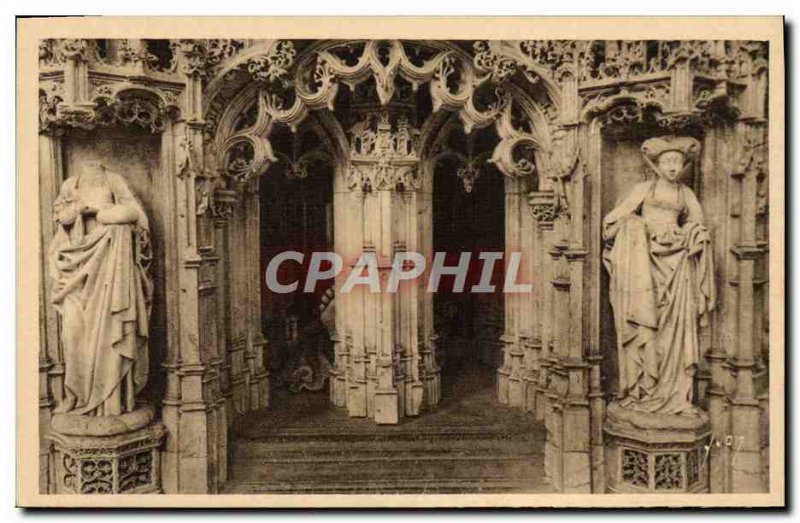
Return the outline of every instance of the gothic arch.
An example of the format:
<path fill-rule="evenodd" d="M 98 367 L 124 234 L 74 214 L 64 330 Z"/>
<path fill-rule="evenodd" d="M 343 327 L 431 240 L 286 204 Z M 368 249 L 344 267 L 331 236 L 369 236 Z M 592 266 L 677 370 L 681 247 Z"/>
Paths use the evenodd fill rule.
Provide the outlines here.
<path fill-rule="evenodd" d="M 383 105 L 388 105 L 395 93 L 394 80 L 399 77 L 410 83 L 414 90 L 427 83 L 433 105 L 432 117 L 427 119 L 421 131 L 420 148 L 423 155 L 430 142 L 430 132 L 435 132 L 443 118 L 441 109 L 456 112 L 467 133 L 473 128 L 495 124 L 500 141 L 492 160 L 504 174 L 515 177 L 530 174 L 530 166 L 521 167 L 514 158 L 515 149 L 523 144 L 537 150 L 537 165 L 549 171 L 552 152 L 551 128 L 557 120 L 560 103 L 552 78 L 528 64 L 524 79 L 513 79 L 518 58 L 505 56 L 492 43 L 478 42 L 474 44 L 475 57 L 454 43 L 432 41 L 412 42 L 418 56 L 410 58 L 406 49 L 409 44 L 399 40 L 375 41 L 318 41 L 298 52 L 291 41 L 271 41 L 245 50 L 222 63 L 214 77 L 209 80 L 203 107 L 207 133 L 215 145 L 219 169 L 225 174 L 226 149 L 244 143 L 250 147 L 252 171 L 263 172 L 274 159 L 268 137 L 273 122 L 281 122 L 295 128 L 312 113 L 325 114 L 321 109 L 331 109 L 341 83 L 352 87 L 374 78 L 378 98 Z M 231 134 L 232 125 L 239 113 L 252 103 L 253 96 L 258 98 L 259 125 Z M 334 117 L 321 118 L 338 152 L 346 153 L 346 136 Z M 513 108 L 527 119 L 527 129 L 520 128 L 512 118 Z M 550 108 L 550 112 L 533 98 L 534 90 Z M 280 91 L 291 101 L 283 101 L 275 91 Z M 351 55 L 343 58 L 343 48 L 349 48 Z M 485 100 L 476 100 L 479 93 Z"/>

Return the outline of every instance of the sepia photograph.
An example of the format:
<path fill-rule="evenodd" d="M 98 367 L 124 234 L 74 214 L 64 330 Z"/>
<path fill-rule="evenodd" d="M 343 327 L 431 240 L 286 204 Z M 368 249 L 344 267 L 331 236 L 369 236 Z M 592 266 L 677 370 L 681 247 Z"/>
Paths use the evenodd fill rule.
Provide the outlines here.
<path fill-rule="evenodd" d="M 18 19 L 18 260 L 17 429 L 19 506 L 222 507 L 782 506 L 784 502 L 784 57 L 782 17 L 567 19 L 370 19 L 99 17 Z"/>

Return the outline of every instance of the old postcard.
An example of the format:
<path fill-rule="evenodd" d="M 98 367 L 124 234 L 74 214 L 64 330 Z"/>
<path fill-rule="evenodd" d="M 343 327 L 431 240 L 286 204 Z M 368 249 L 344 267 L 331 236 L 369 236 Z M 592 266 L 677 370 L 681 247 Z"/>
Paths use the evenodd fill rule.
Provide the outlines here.
<path fill-rule="evenodd" d="M 18 24 L 18 289 L 18 504 L 25 506 L 365 507 L 776 506 L 784 504 L 784 79 L 782 18 L 79 18 L 22 18 Z"/>

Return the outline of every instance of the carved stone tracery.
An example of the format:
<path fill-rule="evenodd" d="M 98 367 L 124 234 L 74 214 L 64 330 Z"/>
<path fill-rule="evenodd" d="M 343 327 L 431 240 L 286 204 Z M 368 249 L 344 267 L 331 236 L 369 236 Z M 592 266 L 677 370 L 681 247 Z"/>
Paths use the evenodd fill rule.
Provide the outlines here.
<path fill-rule="evenodd" d="M 418 139 L 419 132 L 410 125 L 407 118 L 403 116 L 397 117 L 393 126 L 388 112 L 369 114 L 350 130 L 351 140 L 351 149 L 350 166 L 347 176 L 348 188 L 353 189 L 360 188 L 365 191 L 403 189 L 410 190 L 419 189 L 421 182 L 421 178 L 419 170 Z"/>
<path fill-rule="evenodd" d="M 196 182 L 198 215 L 208 212 L 219 221 L 229 218 L 240 203 L 233 188 L 254 187 L 252 180 L 277 162 L 285 163 L 285 176 L 300 179 L 306 177 L 315 155 L 274 153 L 268 138 L 275 124 L 284 122 L 296 131 L 314 109 L 332 109 L 340 85 L 373 91 L 380 108 L 407 101 L 423 83 L 428 83 L 435 109 L 455 111 L 466 132 L 495 124 L 501 142 L 490 159 L 506 176 L 543 180 L 529 197 L 530 213 L 543 229 L 551 228 L 557 219 L 572 219 L 568 211 L 581 216 L 582 188 L 576 181 L 586 174 L 586 151 L 573 139 L 550 138 L 560 133 L 571 137 L 580 126 L 597 121 L 606 131 L 650 124 L 652 133 L 698 133 L 750 117 L 744 97 L 745 85 L 767 68 L 768 47 L 765 42 L 682 41 L 563 41 L 475 42 L 472 54 L 454 46 L 393 41 L 321 43 L 307 53 L 302 43 L 279 41 L 261 53 L 243 55 L 250 43 L 231 40 L 171 41 L 182 57 L 164 69 L 189 75 L 206 88 L 211 81 L 232 86 L 224 96 L 212 97 L 203 115 L 209 134 L 201 152 L 215 161 L 201 161 L 196 143 L 189 140 L 178 147 L 179 177 L 192 176 Z M 139 64 L 150 78 L 158 70 L 147 47 L 123 41 L 112 55 L 114 60 L 99 57 L 106 52 L 91 40 L 42 40 L 39 47 L 40 64 L 50 75 L 42 78 L 40 88 L 40 128 L 45 132 L 128 124 L 157 133 L 183 102 L 181 89 L 150 86 L 157 96 L 127 94 L 122 79 Z M 350 187 L 375 190 L 419 187 L 420 170 L 413 166 L 426 151 L 425 139 L 414 144 L 415 130 L 393 117 L 382 127 L 379 109 L 374 120 L 352 135 L 350 154 L 355 161 L 345 175 Z M 657 454 L 631 446 L 618 455 L 635 486 L 654 481 L 657 489 L 673 490 L 682 474 L 688 485 L 701 485 L 708 471 L 698 450 L 658 449 Z M 754 174 L 757 185 L 756 211 L 763 218 L 767 211 L 768 189 L 765 135 L 737 144 L 742 155 L 730 174 L 737 182 Z M 218 132 L 222 114 L 244 81 L 254 80 L 260 87 L 253 117 L 234 132 Z M 70 62 L 105 68 L 100 78 L 90 77 L 88 94 L 76 103 L 65 103 L 64 82 L 57 69 Z M 488 158 L 463 154 L 456 172 L 468 192 Z M 119 463 L 120 476 L 135 485 L 149 465 L 129 457 Z M 521 108 L 513 93 L 520 84 L 527 94 L 545 86 L 550 98 L 534 100 L 542 106 Z M 83 472 L 71 455 L 63 455 L 64 482 L 77 485 Z M 572 392 L 564 379 L 551 375 L 544 378 L 554 396 Z M 670 75 L 684 66 L 691 72 L 689 84 L 679 86 Z M 557 275 L 552 281 L 557 292 L 570 293 L 571 278 Z M 108 467 L 86 460 L 87 479 Z M 398 145 L 407 132 L 412 137 L 410 149 Z M 573 82 L 577 92 L 574 106 L 568 96 Z M 673 102 L 686 92 L 688 101 L 677 107 Z M 346 334 L 343 344 L 352 350 L 352 335 Z M 551 248 L 552 252 L 569 250 L 565 243 Z M 578 250 L 570 253 L 570 264 L 581 257 Z M 633 452 L 644 454 L 647 471 Z M 493 100 L 482 104 L 479 93 Z M 682 456 L 685 469 L 677 470 Z M 553 339 L 544 344 L 553 350 Z"/>

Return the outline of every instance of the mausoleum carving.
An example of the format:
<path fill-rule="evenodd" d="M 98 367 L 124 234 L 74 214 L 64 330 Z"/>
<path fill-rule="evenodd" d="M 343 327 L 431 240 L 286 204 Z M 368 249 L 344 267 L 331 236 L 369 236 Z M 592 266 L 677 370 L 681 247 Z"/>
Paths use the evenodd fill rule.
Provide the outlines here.
<path fill-rule="evenodd" d="M 500 403 L 524 409 L 543 423 L 547 433 L 543 470 L 556 491 L 713 492 L 762 488 L 764 435 L 752 436 L 769 395 L 755 388 L 768 374 L 767 270 L 769 172 L 765 106 L 768 48 L 765 42 L 610 40 L 445 41 L 425 40 L 47 40 L 39 42 L 39 116 L 44 210 L 50 197 L 57 219 L 44 215 L 41 226 L 56 233 L 51 263 L 58 283 L 51 294 L 65 312 L 54 313 L 39 372 L 45 381 L 41 410 L 49 415 L 50 490 L 62 492 L 158 492 L 163 465 L 166 492 L 215 491 L 225 482 L 230 423 L 270 404 L 270 377 L 261 303 L 263 216 L 272 210 L 262 197 L 273 180 L 294 188 L 330 176 L 332 200 L 316 202 L 315 220 L 336 223 L 320 235 L 337 251 L 377 253 L 384 276 L 395 253 L 432 248 L 433 182 L 450 175 L 462 201 L 478 202 L 485 183 L 499 171 L 505 249 L 521 251 L 535 291 L 501 301 L 480 336 L 498 347 L 497 396 Z M 386 424 L 436 408 L 442 392 L 431 296 L 369 295 L 359 302 L 338 291 L 329 334 L 335 352 L 330 401 L 350 414 Z M 141 364 L 110 365 L 123 383 L 97 403 L 72 392 L 74 347 L 86 345 L 66 298 L 84 291 L 78 253 L 102 247 L 90 239 L 104 235 L 128 250 L 121 264 L 133 298 L 122 330 L 129 355 L 146 345 L 150 255 L 164 283 L 161 325 L 175 330 L 158 350 L 166 381 L 153 389 L 160 412 L 140 408 Z M 127 177 L 107 171 L 84 173 L 82 138 L 114 127 L 106 153 L 130 146 L 164 171 Z M 701 451 L 711 434 L 730 429 L 732 412 L 746 421 L 733 428 L 744 438 L 746 459 L 732 465 L 718 450 Z M 148 226 L 137 192 L 153 199 L 157 251 L 146 250 Z M 190 454 L 208 474 L 177 474 L 180 462 Z M 186 437 L 182 424 L 206 438 L 201 444 Z M 106 262 L 98 255 L 103 276 L 118 276 Z M 177 440 L 161 449 L 165 433 Z"/>

